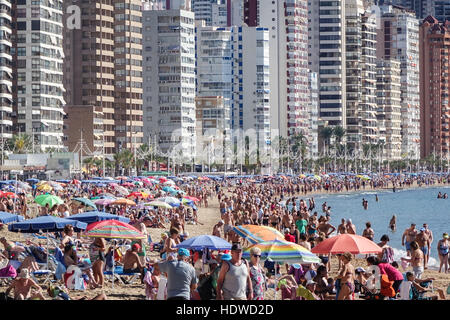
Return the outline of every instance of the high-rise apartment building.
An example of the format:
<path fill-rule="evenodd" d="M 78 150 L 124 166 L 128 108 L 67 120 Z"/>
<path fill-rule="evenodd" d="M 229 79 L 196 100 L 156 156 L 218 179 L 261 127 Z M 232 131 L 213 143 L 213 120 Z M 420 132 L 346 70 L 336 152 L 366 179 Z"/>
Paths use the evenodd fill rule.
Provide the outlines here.
<path fill-rule="evenodd" d="M 349 150 L 362 150 L 364 144 L 372 144 L 377 142 L 376 95 L 375 96 L 376 86 L 376 62 L 376 22 L 373 16 L 365 9 L 362 1 L 358 0 L 346 0 L 346 50 L 345 54 L 346 80 L 346 139 Z"/>
<path fill-rule="evenodd" d="M 402 142 L 401 129 L 401 75 L 400 62 L 395 60 L 383 60 L 381 59 L 376 61 L 376 75 L 377 81 L 376 83 L 377 89 L 376 93 L 377 97 L 377 114 L 378 138 L 383 150 L 382 155 L 382 159 L 397 160 L 401 159 L 401 146 Z"/>
<path fill-rule="evenodd" d="M 11 50 L 12 46 L 11 37 L 12 30 L 11 29 L 11 2 L 8 0 L 2 0 L 0 3 L 0 137 L 2 146 L 6 139 L 8 139 L 12 137 L 13 122 L 11 117 L 13 110 L 12 81 L 13 80 L 12 71 L 12 61 Z"/>
<path fill-rule="evenodd" d="M 142 23 L 141 2 L 137 0 L 107 0 L 103 1 L 89 0 L 81 1 L 65 2 L 66 7 L 75 4 L 81 8 L 81 29 L 65 26 L 65 35 L 64 42 L 65 46 L 64 83 L 67 89 L 66 96 L 68 117 L 65 123 L 65 139 L 70 152 L 76 146 L 82 130 L 90 151 L 102 153 L 109 155 L 116 153 L 123 149 L 135 149 L 143 142 L 142 95 Z M 86 117 L 84 122 L 71 121 L 72 105 L 75 111 L 86 109 Z"/>
<path fill-rule="evenodd" d="M 420 91 L 421 113 L 421 156 L 426 157 L 432 154 L 439 155 L 445 158 L 450 157 L 450 109 L 449 105 L 450 85 L 450 34 L 449 23 L 440 23 L 436 18 L 429 16 L 423 22 L 420 28 L 420 68 L 421 82 Z"/>
<path fill-rule="evenodd" d="M 16 104 L 14 111 L 17 115 L 14 131 L 28 134 L 34 139 L 35 151 L 53 149 L 60 150 L 64 147 L 62 142 L 63 134 L 63 119 L 65 102 L 63 96 L 65 90 L 63 84 L 63 0 L 45 0 L 34 2 L 18 1 L 13 4 L 13 45 L 12 49 L 13 63 L 13 74 L 18 75 L 13 84 L 16 89 L 13 93 L 13 100 Z"/>
<path fill-rule="evenodd" d="M 249 26 L 259 26 L 268 28 L 270 35 L 270 57 L 272 62 L 270 73 L 270 85 L 272 106 L 271 111 L 271 125 L 274 135 L 279 135 L 286 138 L 301 132 L 305 133 L 308 128 L 309 116 L 307 111 L 309 102 L 308 83 L 308 17 L 307 0 L 264 1 L 260 0 L 244 0 L 244 22 Z"/>
<path fill-rule="evenodd" d="M 308 139 L 309 147 L 309 159 L 317 159 L 319 155 L 318 150 L 318 119 L 319 111 L 318 88 L 318 75 L 314 72 L 310 72 L 308 76 L 309 80 L 309 94 L 310 94 L 308 111 L 309 117 Z"/>
<path fill-rule="evenodd" d="M 143 10 L 143 26 L 144 48 L 143 52 L 144 70 L 144 128 L 146 141 L 156 136 L 162 152 L 172 151 L 174 147 L 188 154 L 195 154 L 195 97 L 196 93 L 195 54 L 195 26 L 194 13 L 190 11 L 172 9 L 168 10 Z"/>
<path fill-rule="evenodd" d="M 222 116 L 226 116 L 227 120 L 213 126 L 218 127 L 223 134 L 223 138 L 229 146 L 231 142 L 232 129 L 231 116 L 233 93 L 233 66 L 232 39 L 232 28 L 205 26 L 205 21 L 200 21 L 196 20 L 196 74 L 197 72 L 196 83 L 197 109 L 200 105 L 204 111 L 197 110 L 197 116 L 201 115 L 201 119 L 197 119 L 197 123 L 205 123 L 202 119 L 207 119 L 206 124 L 210 121 L 211 117 L 215 117 L 217 112 L 220 112 Z M 197 130 L 197 134 L 201 131 L 201 135 L 197 137 L 197 141 L 202 140 L 208 140 L 211 138 L 204 135 L 217 135 L 211 130 Z M 203 148 L 196 149 L 199 154 L 203 153 Z M 211 97 L 217 97 L 217 101 L 211 100 Z M 208 106 L 211 102 L 215 102 L 212 107 Z M 202 125 L 203 129 L 209 126 Z"/>
<path fill-rule="evenodd" d="M 420 143 L 420 108 L 419 77 L 420 73 L 419 64 L 419 22 L 413 11 L 390 5 L 381 6 L 380 29 L 377 30 L 377 58 L 387 60 L 394 59 L 401 62 L 401 93 L 402 115 L 402 156 L 416 159 L 419 157 Z"/>
<path fill-rule="evenodd" d="M 195 20 L 201 20 L 205 21 L 206 26 L 218 26 L 223 27 L 228 26 L 228 5 L 227 0 L 192 0 L 192 10 L 195 14 Z"/>

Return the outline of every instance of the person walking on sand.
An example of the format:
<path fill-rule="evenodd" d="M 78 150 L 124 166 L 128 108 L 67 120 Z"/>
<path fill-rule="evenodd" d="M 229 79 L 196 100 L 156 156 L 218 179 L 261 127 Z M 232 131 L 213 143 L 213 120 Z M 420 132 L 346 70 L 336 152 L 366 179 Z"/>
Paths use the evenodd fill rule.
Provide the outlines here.
<path fill-rule="evenodd" d="M 226 261 L 222 264 L 217 282 L 217 286 L 216 290 L 217 294 L 217 300 L 253 300 L 253 290 L 249 267 L 247 261 L 242 259 L 242 248 L 240 243 L 233 243 L 231 250 L 232 259 L 230 261 Z"/>
<path fill-rule="evenodd" d="M 412 241 L 410 245 L 411 245 L 411 256 L 410 258 L 406 258 L 402 257 L 401 260 L 403 261 L 410 262 L 412 267 L 413 267 L 413 272 L 416 277 L 420 279 L 424 271 L 423 261 L 424 259 L 424 254 L 420 248 L 419 249 L 419 245 L 416 241 Z"/>
<path fill-rule="evenodd" d="M 442 239 L 438 241 L 437 246 L 438 253 L 440 261 L 439 273 L 441 272 L 443 265 L 444 267 L 444 274 L 445 272 L 446 274 L 449 269 L 449 265 L 448 261 L 449 255 L 449 236 L 447 233 L 443 233 Z"/>
<path fill-rule="evenodd" d="M 352 300 L 352 295 L 355 289 L 354 283 L 355 277 L 355 268 L 350 262 L 352 259 L 352 253 L 346 252 L 339 257 L 340 261 L 342 262 L 342 266 L 336 280 L 340 280 L 340 288 L 339 293 L 336 300 Z"/>

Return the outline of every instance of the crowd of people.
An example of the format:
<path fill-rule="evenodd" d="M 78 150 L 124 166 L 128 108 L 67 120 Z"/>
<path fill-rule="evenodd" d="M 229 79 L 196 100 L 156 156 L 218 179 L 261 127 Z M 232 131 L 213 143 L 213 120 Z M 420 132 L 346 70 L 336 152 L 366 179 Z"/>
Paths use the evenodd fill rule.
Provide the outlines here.
<path fill-rule="evenodd" d="M 184 193 L 196 198 L 194 206 L 184 204 L 168 209 L 139 205 L 149 201 L 137 196 L 132 198 L 137 205 L 106 205 L 99 210 L 130 218 L 129 223 L 145 235 L 144 239 L 133 241 L 109 241 L 100 237 L 92 241 L 81 237 L 69 226 L 55 236 L 56 245 L 53 254 L 39 240 L 29 239 L 24 244 L 0 238 L 3 249 L 0 253 L 3 261 L 7 261 L 14 278 L 6 292 L 14 291 L 14 299 L 70 299 L 69 292 L 64 286 L 48 286 L 47 295 L 32 275 L 50 255 L 60 253 L 60 262 L 66 270 L 79 268 L 87 289 L 105 288 L 105 270 L 111 269 L 111 262 L 123 266 L 123 274 L 139 274 L 139 280 L 144 287 L 147 299 L 215 299 L 262 300 L 269 289 L 280 290 L 282 299 L 311 300 L 337 299 L 341 300 L 354 299 L 356 295 L 374 296 L 376 280 L 371 272 L 352 266 L 353 255 L 348 252 L 338 255 L 339 265 L 338 276 L 331 278 L 331 255 L 319 255 L 321 264 L 286 264 L 286 272 L 279 278 L 274 275 L 282 273 L 279 265 L 268 261 L 261 262 L 261 249 L 251 249 L 249 261 L 242 259 L 242 250 L 250 244 L 232 229 L 236 226 L 251 224 L 275 228 L 283 234 L 286 241 L 294 242 L 310 250 L 334 234 L 358 234 L 352 219 L 342 219 L 339 225 L 333 225 L 331 207 L 326 202 L 317 207 L 313 195 L 306 197 L 309 192 L 347 192 L 368 188 L 379 189 L 429 185 L 448 182 L 450 177 L 437 175 L 415 176 L 389 175 L 364 179 L 351 176 L 323 175 L 320 179 L 307 177 L 259 177 L 259 181 L 237 178 L 220 181 L 210 180 L 197 181 L 178 179 L 177 186 L 180 191 L 176 196 L 181 202 Z M 59 205 L 37 207 L 32 198 L 49 191 L 41 191 L 34 184 L 29 192 L 17 192 L 16 196 L 0 198 L 0 211 L 18 213 L 27 218 L 50 215 L 66 218 L 91 209 L 87 206 L 71 199 L 78 197 L 90 199 L 104 196 L 125 197 L 141 187 L 129 187 L 127 191 L 110 185 L 100 186 L 88 183 L 66 183 L 62 189 L 50 191 L 65 202 Z M 418 231 L 414 224 L 403 233 L 402 242 L 409 255 L 400 263 L 406 266 L 409 262 L 414 270 L 406 276 L 417 292 L 414 297 L 423 299 L 424 285 L 434 279 L 421 279 L 429 260 L 433 235 L 426 223 Z M 203 225 L 198 216 L 198 208 L 208 208 L 213 197 L 217 198 L 221 218 L 212 228 L 211 234 L 224 239 L 232 245 L 231 250 L 207 252 L 187 250 L 176 246 L 189 237 L 185 224 Z M 392 285 L 393 293 L 387 289 L 380 297 L 399 297 L 404 276 L 398 269 L 398 262 L 394 261 L 388 235 L 382 235 L 378 244 L 383 249 L 379 255 L 367 257 L 367 267 L 376 266 Z M 448 272 L 448 235 L 444 234 L 437 244 L 440 261 L 440 272 Z M 160 243 L 149 240 L 147 228 L 163 228 Z M 375 242 L 377 238 L 369 221 L 360 235 Z M 152 198 L 157 199 L 168 194 L 158 185 L 152 185 Z M 395 215 L 388 224 L 393 231 L 396 227 Z M 93 299 L 107 299 L 103 293 Z M 368 202 L 363 198 L 363 207 L 367 210 Z M 67 274 L 59 274 L 63 282 Z M 441 292 L 432 299 L 443 297 Z M 132 278 L 125 276 L 125 283 Z"/>

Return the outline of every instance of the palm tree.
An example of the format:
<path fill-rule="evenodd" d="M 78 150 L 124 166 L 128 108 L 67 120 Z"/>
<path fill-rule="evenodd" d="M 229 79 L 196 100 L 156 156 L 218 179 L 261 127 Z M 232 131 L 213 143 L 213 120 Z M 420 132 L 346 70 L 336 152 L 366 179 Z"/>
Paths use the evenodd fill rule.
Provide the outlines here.
<path fill-rule="evenodd" d="M 18 153 L 21 154 L 29 152 L 32 148 L 33 142 L 32 143 L 32 138 L 30 135 L 23 133 L 19 134 L 17 134 L 12 137 L 8 142 L 10 150 L 13 150 L 14 153 Z"/>
<path fill-rule="evenodd" d="M 303 166 L 303 165 L 307 150 L 307 145 L 308 141 L 306 136 L 302 133 L 297 133 L 291 137 L 292 150 L 294 154 L 299 154 L 301 162 L 301 166 Z"/>
<path fill-rule="evenodd" d="M 330 144 L 331 137 L 333 136 L 333 128 L 329 127 L 322 127 L 319 132 L 319 136 L 323 139 L 324 143 L 324 150 L 327 151 Z"/>

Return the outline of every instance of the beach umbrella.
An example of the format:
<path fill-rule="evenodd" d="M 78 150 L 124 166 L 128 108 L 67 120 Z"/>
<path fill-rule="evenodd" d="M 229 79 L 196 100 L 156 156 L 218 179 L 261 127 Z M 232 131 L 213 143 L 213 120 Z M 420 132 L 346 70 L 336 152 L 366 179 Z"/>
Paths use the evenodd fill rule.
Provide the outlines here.
<path fill-rule="evenodd" d="M 171 186 L 175 185 L 175 182 L 171 180 L 167 180 L 169 181 L 164 182 L 164 185 L 173 185 Z"/>
<path fill-rule="evenodd" d="M 82 204 L 88 207 L 92 207 L 95 210 L 97 210 L 95 203 L 90 200 L 86 198 L 78 197 L 80 198 L 75 198 L 71 199 L 71 200 Z"/>
<path fill-rule="evenodd" d="M 134 187 L 135 185 L 134 184 L 129 182 L 124 182 L 126 183 L 122 183 L 121 186 L 126 187 Z"/>
<path fill-rule="evenodd" d="M 26 181 L 30 183 L 35 184 L 39 182 L 40 180 L 39 179 L 31 178 L 26 180 Z"/>
<path fill-rule="evenodd" d="M 117 215 L 104 212 L 96 211 L 87 211 L 89 212 L 85 212 L 73 215 L 67 218 L 68 219 L 76 220 L 79 221 L 87 223 L 91 223 L 99 221 L 108 220 L 118 220 L 122 222 L 129 223 L 130 219 L 122 216 Z"/>
<path fill-rule="evenodd" d="M 166 192 L 176 192 L 176 190 L 174 188 L 166 186 L 167 187 L 163 187 L 162 190 Z"/>
<path fill-rule="evenodd" d="M 40 205 L 42 206 L 46 206 L 48 204 L 50 208 L 57 204 L 62 204 L 64 203 L 62 199 L 59 197 L 54 195 L 48 194 L 43 194 L 45 195 L 40 195 L 35 198 L 34 201 Z"/>
<path fill-rule="evenodd" d="M 238 226 L 234 226 L 232 230 L 240 236 L 246 239 L 253 244 L 265 241 L 278 240 L 284 240 L 284 235 L 277 230 L 271 227 L 266 226 L 250 225 L 242 225 Z"/>
<path fill-rule="evenodd" d="M 125 198 L 119 198 L 110 203 L 110 205 L 135 205 L 137 204 L 133 201 Z"/>
<path fill-rule="evenodd" d="M 193 237 L 186 240 L 177 245 L 178 248 L 184 248 L 194 250 L 201 250 L 205 249 L 216 250 L 227 250 L 231 249 L 232 245 L 228 242 L 220 237 L 209 235 L 202 235 Z"/>
<path fill-rule="evenodd" d="M 5 224 L 13 222 L 19 222 L 24 220 L 24 217 L 20 215 L 17 215 L 6 212 L 0 211 L 0 223 L 4 223 Z"/>
<path fill-rule="evenodd" d="M 114 179 L 116 180 L 128 180 L 128 177 L 123 176 L 119 176 Z"/>
<path fill-rule="evenodd" d="M 78 180 L 76 179 L 74 179 L 70 181 L 70 184 L 79 185 L 82 183 Z"/>
<path fill-rule="evenodd" d="M 87 224 L 79 221 L 67 219 L 51 216 L 41 216 L 36 218 L 13 223 L 8 226 L 8 230 L 12 232 L 28 233 L 47 232 L 47 252 L 49 252 L 49 241 L 48 232 L 56 232 L 63 231 L 66 225 L 72 225 L 75 232 L 79 232 L 86 229 Z M 49 254 L 47 254 L 46 267 L 48 271 L 48 258 Z"/>
<path fill-rule="evenodd" d="M 271 241 L 266 241 L 255 244 L 251 246 L 244 250 L 243 254 L 243 258 L 250 259 L 250 250 L 255 247 L 261 248 L 261 260 L 267 260 L 276 262 L 293 263 L 301 263 L 305 264 L 316 263 L 321 263 L 320 258 L 302 246 L 295 243 L 282 240 L 273 240 Z"/>
<path fill-rule="evenodd" d="M 189 196 L 184 196 L 184 199 L 193 200 L 191 201 L 197 202 L 201 200 L 195 197 Z"/>
<path fill-rule="evenodd" d="M 148 206 L 160 207 L 168 209 L 172 209 L 173 207 L 169 204 L 165 202 L 159 201 L 151 201 L 153 202 L 146 203 L 143 205 Z"/>
<path fill-rule="evenodd" d="M 15 182 L 17 183 L 17 186 L 25 190 L 30 190 L 32 189 L 30 185 L 27 183 L 20 181 Z"/>
<path fill-rule="evenodd" d="M 105 221 L 100 221 L 89 224 L 83 236 L 92 237 L 96 237 L 114 239 L 135 239 L 133 240 L 141 239 L 145 239 L 146 236 L 137 229 L 129 224 L 118 220 L 103 220 Z"/>
<path fill-rule="evenodd" d="M 180 200 L 174 197 L 161 197 L 156 200 L 161 201 L 169 204 L 173 206 L 176 205 L 178 205 L 179 206 L 181 202 L 180 201 Z"/>
<path fill-rule="evenodd" d="M 342 234 L 326 239 L 314 247 L 311 251 L 312 253 L 323 254 L 341 254 L 347 252 L 354 254 L 366 254 L 379 253 L 383 250 L 376 243 L 364 237 L 358 235 L 350 234 Z"/>
<path fill-rule="evenodd" d="M 88 225 L 84 236 L 95 238 L 118 239 L 131 239 L 133 240 L 144 239 L 147 237 L 137 229 L 127 223 L 116 220 L 105 220 L 103 221 L 99 221 Z M 115 267 L 113 258 L 112 275 L 112 287 L 114 287 L 114 273 Z"/>
<path fill-rule="evenodd" d="M 129 191 L 125 188 L 114 183 L 110 185 L 112 186 L 112 187 L 121 194 L 126 196 L 127 195 L 129 194 Z"/>
<path fill-rule="evenodd" d="M 102 198 L 104 199 L 99 199 L 94 201 L 95 204 L 98 205 L 106 206 L 110 204 L 111 203 L 117 199 L 106 198 Z"/>
<path fill-rule="evenodd" d="M 126 197 L 131 198 L 131 197 L 136 198 L 144 198 L 144 199 L 148 198 L 149 194 L 148 194 L 144 192 L 133 192 Z"/>
<path fill-rule="evenodd" d="M 0 197 L 5 198 L 18 198 L 18 197 L 15 193 L 11 192 L 1 192 L 0 190 Z"/>
<path fill-rule="evenodd" d="M 41 191 L 48 192 L 53 190 L 53 186 L 52 188 L 51 186 L 47 184 L 43 184 L 39 186 L 38 185 L 37 190 Z"/>

